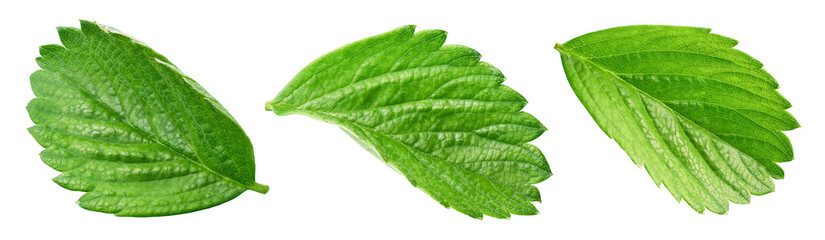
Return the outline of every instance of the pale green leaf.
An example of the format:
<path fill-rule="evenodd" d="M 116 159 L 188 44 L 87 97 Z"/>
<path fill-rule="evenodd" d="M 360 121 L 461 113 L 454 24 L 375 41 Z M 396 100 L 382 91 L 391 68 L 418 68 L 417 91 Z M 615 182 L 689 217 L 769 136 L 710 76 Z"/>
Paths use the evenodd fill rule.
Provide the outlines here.
<path fill-rule="evenodd" d="M 182 73 L 164 57 L 136 40 L 109 27 L 91 22 L 81 21 L 81 29 L 66 27 L 57 28 L 62 45 L 45 45 L 40 48 L 41 57 L 36 60 L 41 69 L 31 75 L 32 89 L 37 97 L 29 102 L 27 109 L 31 118 L 37 124 L 28 130 L 45 149 L 40 155 L 44 163 L 63 173 L 52 180 L 66 189 L 87 192 L 77 202 L 82 208 L 123 216 L 161 216 L 197 211 L 227 202 L 249 189 L 265 194 L 269 187 L 255 182 L 255 169 L 252 145 L 239 125 L 218 102 L 193 80 Z"/>
<path fill-rule="evenodd" d="M 451 207 L 474 218 L 480 218 L 484 215 L 507 219 L 511 214 L 532 215 L 538 212 L 531 202 L 540 200 L 539 191 L 532 185 L 548 178 L 552 174 L 540 149 L 527 143 L 541 135 L 546 129 L 536 118 L 521 110 L 527 102 L 519 93 L 501 84 L 505 79 L 499 70 L 487 63 L 479 62 L 480 54 L 471 48 L 458 45 L 443 45 L 446 39 L 446 32 L 439 30 L 426 30 L 415 33 L 415 26 L 405 26 L 386 33 L 355 42 L 324 55 L 303 69 L 266 107 L 278 115 L 302 114 L 340 126 L 368 150 L 407 177 L 409 181 L 446 207 Z"/>
<path fill-rule="evenodd" d="M 734 48 L 738 41 L 726 37 L 710 33 L 710 29 L 689 27 L 640 25 L 614 28 L 586 34 L 555 47 L 560 53 L 569 83 L 580 100 L 604 132 L 618 143 L 638 166 L 644 166 L 657 185 L 664 184 L 678 201 L 683 199 L 698 213 L 707 209 L 716 213 L 727 213 L 730 202 L 743 204 L 750 202 L 750 195 L 760 195 L 774 191 L 774 179 L 781 179 L 785 172 L 775 163 L 793 160 L 793 151 L 789 140 L 782 132 L 800 127 L 794 117 L 785 110 L 792 105 L 776 91 L 778 85 L 775 79 L 763 69 L 761 62 Z"/>

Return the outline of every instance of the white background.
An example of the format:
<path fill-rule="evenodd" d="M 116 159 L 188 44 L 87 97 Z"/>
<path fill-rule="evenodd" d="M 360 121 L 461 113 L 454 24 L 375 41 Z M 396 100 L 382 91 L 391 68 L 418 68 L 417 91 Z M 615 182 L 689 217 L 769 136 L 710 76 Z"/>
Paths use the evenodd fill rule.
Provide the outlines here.
<path fill-rule="evenodd" d="M 477 1 L 413 1 L 402 3 L 341 1 L 317 2 L 296 0 L 283 3 L 231 1 L 228 5 L 204 2 L 174 3 L 167 1 L 90 2 L 72 1 L 46 2 L 28 1 L 5 1 L 0 4 L 0 84 L 2 165 L 0 175 L 0 239 L 48 239 L 58 237 L 100 239 L 169 239 L 173 238 L 240 239 L 520 239 L 524 238 L 561 239 L 629 238 L 636 239 L 713 239 L 721 237 L 743 239 L 823 239 L 823 135 L 825 94 L 823 90 L 823 7 L 817 4 L 789 1 L 727 3 L 723 1 L 632 2 L 628 1 L 589 2 L 568 0 L 563 2 Z M 78 19 L 92 20 L 118 28 L 148 44 L 205 87 L 235 116 L 255 144 L 258 181 L 272 187 L 266 196 L 250 191 L 223 205 L 190 214 L 151 218 L 121 218 L 81 209 L 74 203 L 81 193 L 64 190 L 49 180 L 59 174 L 38 160 L 41 148 L 24 129 L 32 125 L 24 106 L 33 97 L 27 77 L 38 68 L 34 60 L 41 45 L 59 42 L 55 26 L 79 26 Z M 482 59 L 498 67 L 509 78 L 505 83 L 521 93 L 530 101 L 525 110 L 534 115 L 550 129 L 533 143 L 542 149 L 555 175 L 538 185 L 544 202 L 535 204 L 541 213 L 535 216 L 515 216 L 507 221 L 488 217 L 480 221 L 443 207 L 363 149 L 336 127 L 302 116 L 278 117 L 264 110 L 264 102 L 270 100 L 298 71 L 315 58 L 342 45 L 407 24 L 417 24 L 419 29 L 441 28 L 450 32 L 447 43 L 467 45 L 484 54 Z M 803 127 L 787 133 L 793 144 L 797 159 L 780 165 L 786 172 L 786 179 L 776 181 L 776 193 L 753 197 L 750 205 L 732 205 L 728 215 L 698 214 L 684 203 L 677 203 L 665 189 L 657 189 L 645 171 L 637 168 L 615 142 L 603 134 L 574 95 L 567 82 L 553 45 L 592 31 L 631 24 L 664 24 L 708 27 L 742 42 L 736 47 L 759 59 L 780 83 L 780 92 L 795 105 L 791 110 Z"/>

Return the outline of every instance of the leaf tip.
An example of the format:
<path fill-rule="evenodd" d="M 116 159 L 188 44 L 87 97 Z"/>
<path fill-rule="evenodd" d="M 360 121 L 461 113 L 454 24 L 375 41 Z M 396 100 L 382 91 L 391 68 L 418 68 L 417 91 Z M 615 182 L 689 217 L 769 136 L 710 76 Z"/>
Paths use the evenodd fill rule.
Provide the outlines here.
<path fill-rule="evenodd" d="M 80 19 L 79 21 L 81 26 L 81 30 L 82 30 L 85 32 L 92 30 L 102 30 L 102 28 L 94 21 L 92 21 Z"/>
<path fill-rule="evenodd" d="M 95 21 L 91 21 L 83 19 L 79 19 L 78 21 L 82 24 L 93 24 L 94 22 Z"/>
<path fill-rule="evenodd" d="M 405 31 L 413 31 L 415 30 L 417 26 L 412 24 L 408 24 L 410 25 L 405 25 L 398 28 L 401 29 Z"/>

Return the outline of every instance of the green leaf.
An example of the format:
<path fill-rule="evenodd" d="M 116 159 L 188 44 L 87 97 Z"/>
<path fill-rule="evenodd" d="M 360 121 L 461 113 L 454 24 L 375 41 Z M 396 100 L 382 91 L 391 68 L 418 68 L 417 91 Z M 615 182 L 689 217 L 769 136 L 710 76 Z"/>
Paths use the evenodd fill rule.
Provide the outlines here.
<path fill-rule="evenodd" d="M 519 93 L 501 84 L 505 79 L 499 70 L 487 63 L 479 62 L 480 54 L 471 48 L 459 45 L 443 45 L 446 39 L 446 32 L 439 30 L 426 30 L 415 33 L 415 26 L 405 26 L 386 33 L 352 43 L 326 54 L 305 67 L 265 108 L 279 115 L 301 114 L 340 126 L 368 150 L 404 175 L 412 183 L 446 207 L 451 207 L 474 218 L 480 218 L 484 215 L 500 218 L 509 218 L 510 214 L 531 215 L 539 213 L 530 201 L 540 201 L 539 191 L 531 184 L 540 183 L 552 174 L 540 149 L 527 143 L 541 135 L 546 129 L 540 122 L 528 113 L 520 111 L 527 102 Z"/>
<path fill-rule="evenodd" d="M 560 53 L 568 80 L 575 93 L 604 132 L 618 143 L 638 166 L 644 166 L 657 185 L 664 184 L 678 201 L 683 199 L 695 210 L 701 213 L 706 209 L 719 214 L 727 213 L 729 202 L 742 204 L 750 202 L 750 194 L 759 195 L 774 191 L 773 178 L 781 179 L 784 173 L 776 163 L 793 160 L 793 152 L 790 141 L 782 132 L 800 127 L 794 117 L 785 110 L 792 105 L 776 91 L 778 85 L 774 78 L 763 69 L 760 62 L 746 54 L 733 48 L 737 44 L 737 40 L 710 33 L 710 29 L 689 27 L 639 25 L 613 28 L 583 35 L 555 47 Z"/>
<path fill-rule="evenodd" d="M 268 187 L 255 182 L 255 169 L 252 145 L 239 125 L 220 104 L 192 79 L 182 73 L 164 57 L 138 41 L 110 27 L 82 20 L 80 29 L 61 26 L 58 31 L 62 45 L 46 45 L 41 47 L 37 63 L 42 68 L 31 75 L 32 89 L 37 97 L 29 102 L 27 109 L 35 125 L 28 130 L 45 149 L 40 155 L 44 163 L 63 173 L 53 179 L 59 185 L 70 190 L 87 192 L 77 202 L 82 208 L 123 216 L 161 216 L 197 211 L 227 202 L 249 189 L 263 193 L 267 192 Z"/>

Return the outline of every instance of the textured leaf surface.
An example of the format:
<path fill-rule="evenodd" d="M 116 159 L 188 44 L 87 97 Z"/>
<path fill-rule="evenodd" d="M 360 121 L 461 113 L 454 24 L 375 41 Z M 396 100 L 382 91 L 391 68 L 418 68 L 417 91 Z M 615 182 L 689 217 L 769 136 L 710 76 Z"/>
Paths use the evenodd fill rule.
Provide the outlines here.
<path fill-rule="evenodd" d="M 707 209 L 716 213 L 727 213 L 729 202 L 744 204 L 749 202 L 751 194 L 760 195 L 774 191 L 773 178 L 780 179 L 785 174 L 776 163 L 794 159 L 790 140 L 781 132 L 799 127 L 798 122 L 785 110 L 792 105 L 776 91 L 778 85 L 774 78 L 763 69 L 761 63 L 748 55 L 733 48 L 738 42 L 726 37 L 710 33 L 710 29 L 689 27 L 663 26 L 628 26 L 608 29 L 587 34 L 557 46 L 569 82 L 575 93 L 604 132 L 621 146 L 638 166 L 644 166 L 657 185 L 664 184 L 678 201 L 683 199 L 699 213 Z"/>
<path fill-rule="evenodd" d="M 280 115 L 303 114 L 340 126 L 368 150 L 407 177 L 410 182 L 427 193 L 444 206 L 453 208 L 474 218 L 480 218 L 484 215 L 507 219 L 511 214 L 530 215 L 538 213 L 530 201 L 540 201 L 539 191 L 532 185 L 548 178 L 551 173 L 544 157 L 538 148 L 527 143 L 541 135 L 546 128 L 531 115 L 521 110 L 527 102 L 520 94 L 501 84 L 505 78 L 497 68 L 480 61 L 480 54 L 469 47 L 457 45 L 443 45 L 446 39 L 446 32 L 439 30 L 427 30 L 416 33 L 414 26 L 405 26 L 386 33 L 355 42 L 322 56 L 300 72 L 266 108 Z"/>
<path fill-rule="evenodd" d="M 40 48 L 41 57 L 36 60 L 41 69 L 31 74 L 31 84 L 36 97 L 27 106 L 30 117 L 37 124 L 28 130 L 45 149 L 41 154 L 42 160 L 51 167 L 63 173 L 52 180 L 66 189 L 87 192 L 77 202 L 82 208 L 123 216 L 162 216 L 189 212 L 211 207 L 229 201 L 248 189 L 265 193 L 269 187 L 255 182 L 255 169 L 252 145 L 238 124 L 219 103 L 194 81 L 183 74 L 165 58 L 141 43 L 109 27 L 81 20 L 81 29 L 65 27 L 57 28 L 63 45 L 45 45 Z"/>

